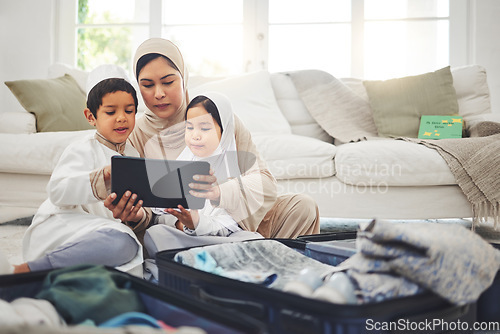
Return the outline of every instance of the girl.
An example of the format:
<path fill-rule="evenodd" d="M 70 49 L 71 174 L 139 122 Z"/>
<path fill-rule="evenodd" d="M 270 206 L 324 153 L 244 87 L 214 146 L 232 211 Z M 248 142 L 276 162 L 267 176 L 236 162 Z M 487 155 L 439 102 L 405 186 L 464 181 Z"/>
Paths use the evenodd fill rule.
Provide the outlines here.
<path fill-rule="evenodd" d="M 229 100 L 224 96 L 215 92 L 211 92 L 194 98 L 187 107 L 186 116 L 185 138 L 186 146 L 177 159 L 191 161 L 204 160 L 209 162 L 220 184 L 231 178 L 236 178 L 241 175 L 238 165 L 235 140 L 233 115 Z M 241 230 L 236 221 L 224 209 L 214 207 L 207 199 L 203 210 L 194 210 L 188 211 L 179 205 L 179 211 L 172 209 L 165 210 L 179 220 L 178 227 L 183 229 L 186 234 L 193 235 L 207 235 L 228 236 L 233 233 Z"/>

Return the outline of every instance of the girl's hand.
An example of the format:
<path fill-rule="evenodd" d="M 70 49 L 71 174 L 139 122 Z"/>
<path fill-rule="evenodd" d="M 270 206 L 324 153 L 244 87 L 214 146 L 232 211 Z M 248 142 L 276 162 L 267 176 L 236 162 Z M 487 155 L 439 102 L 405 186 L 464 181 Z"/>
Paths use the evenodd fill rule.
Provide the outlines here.
<path fill-rule="evenodd" d="M 166 209 L 165 211 L 170 214 L 176 217 L 180 223 L 184 225 L 188 228 L 192 230 L 194 230 L 196 227 L 199 221 L 199 215 L 197 210 L 193 210 L 189 211 L 185 209 L 182 205 L 178 205 L 178 210 L 171 208 Z"/>
<path fill-rule="evenodd" d="M 220 198 L 220 189 L 217 183 L 217 179 L 214 174 L 214 170 L 210 169 L 210 175 L 194 175 L 193 178 L 196 182 L 189 183 L 189 187 L 193 189 L 188 192 L 195 197 L 209 199 L 210 201 L 219 202 Z M 196 191 L 200 189 L 202 191 Z"/>
<path fill-rule="evenodd" d="M 144 210 L 141 210 L 143 202 L 142 200 L 139 200 L 135 206 L 134 204 L 137 198 L 137 194 L 133 194 L 127 190 L 117 204 L 113 204 L 117 196 L 115 192 L 111 194 L 104 200 L 104 206 L 112 212 L 114 218 L 119 219 L 124 222 L 139 222 L 142 218 L 144 214 Z"/>

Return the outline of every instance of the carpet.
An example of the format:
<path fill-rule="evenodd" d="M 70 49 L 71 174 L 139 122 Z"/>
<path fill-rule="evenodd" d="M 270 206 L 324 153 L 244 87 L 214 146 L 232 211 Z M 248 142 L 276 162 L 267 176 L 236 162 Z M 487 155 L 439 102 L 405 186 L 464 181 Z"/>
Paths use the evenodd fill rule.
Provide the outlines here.
<path fill-rule="evenodd" d="M 5 222 L 0 224 L 0 253 L 12 264 L 19 264 L 23 262 L 22 253 L 22 240 L 25 232 L 27 228 L 31 223 L 32 217 L 20 218 Z"/>
<path fill-rule="evenodd" d="M 343 232 L 356 231 L 360 223 L 369 222 L 371 219 L 354 219 L 332 218 L 322 218 L 320 220 L 320 233 Z M 475 232 L 486 240 L 491 243 L 500 244 L 500 229 L 495 231 L 493 222 L 485 222 L 476 227 Z M 391 222 L 398 223 L 420 223 L 425 222 L 429 223 L 452 224 L 459 224 L 469 229 L 472 227 L 472 221 L 468 219 L 428 219 L 426 220 L 391 220 Z"/>
<path fill-rule="evenodd" d="M 2 223 L 1 225 L 21 226 L 28 226 L 31 224 L 33 217 L 34 216 L 28 216 L 30 217 L 25 217 L 16 219 Z"/>
<path fill-rule="evenodd" d="M 28 217 L 20 218 L 5 222 L 0 225 L 0 251 L 13 263 L 21 263 L 22 259 L 21 251 L 22 249 L 22 240 L 24 232 L 31 222 L 33 217 L 28 215 Z M 352 219 L 330 218 L 322 217 L 320 220 L 320 233 L 343 232 L 356 231 L 360 222 L 369 222 L 369 219 Z M 500 244 L 500 231 L 495 231 L 492 224 L 484 223 L 477 227 L 475 232 L 491 243 Z M 459 224 L 463 225 L 467 228 L 471 229 L 471 221 L 463 219 L 440 219 L 438 220 L 392 220 L 395 222 L 403 223 L 426 222 L 434 222 L 448 224 Z"/>

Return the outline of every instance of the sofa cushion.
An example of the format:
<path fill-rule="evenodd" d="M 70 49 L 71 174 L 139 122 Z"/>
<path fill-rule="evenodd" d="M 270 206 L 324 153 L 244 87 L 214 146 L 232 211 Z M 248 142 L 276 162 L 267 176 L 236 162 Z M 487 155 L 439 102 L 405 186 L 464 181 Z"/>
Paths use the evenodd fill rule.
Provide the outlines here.
<path fill-rule="evenodd" d="M 378 133 L 380 137 L 402 136 L 417 138 L 421 115 L 458 115 L 458 107 L 457 98 L 449 66 L 434 72 L 382 81 L 364 81 Z"/>
<path fill-rule="evenodd" d="M 459 107 L 459 115 L 465 118 L 482 114 L 491 113 L 490 95 L 487 80 L 486 71 L 484 67 L 477 65 L 469 65 L 451 69 Z"/>
<path fill-rule="evenodd" d="M 336 146 L 314 138 L 290 134 L 280 134 L 276 135 L 268 134 L 253 135 L 253 140 L 256 145 L 259 152 L 268 165 L 269 168 L 273 175 L 278 179 L 313 178 L 333 176 L 335 172 L 333 160 L 336 152 Z"/>
<path fill-rule="evenodd" d="M 83 112 L 86 106 L 86 98 L 75 80 L 70 75 L 66 74 L 64 76 L 53 79 L 42 79 L 10 81 L 5 82 L 24 108 L 36 116 L 36 126 L 38 132 L 65 131 L 72 131 L 90 129 L 92 128 L 85 118 Z"/>
<path fill-rule="evenodd" d="M 344 182 L 353 185 L 367 185 L 382 188 L 389 186 L 416 186 L 439 185 L 449 185 L 456 184 L 454 177 L 446 163 L 436 151 L 421 145 L 400 140 L 384 139 L 375 139 L 362 142 L 345 144 L 338 147 L 335 159 L 335 167 L 338 178 Z"/>
<path fill-rule="evenodd" d="M 208 91 L 217 91 L 227 96 L 231 102 L 233 111 L 242 121 L 251 133 L 263 133 L 290 134 L 291 130 L 290 126 L 281 112 L 274 95 L 269 72 L 265 71 L 259 71 L 252 73 L 231 77 L 224 79 L 210 82 L 194 87 L 189 90 L 190 98 Z"/>
<path fill-rule="evenodd" d="M 84 131 L 71 131 L 49 132 L 29 134 L 12 134 L 0 133 L 0 150 L 2 153 L 2 159 L 0 159 L 0 172 L 13 173 L 41 174 L 50 175 L 64 149 L 71 143 L 82 138 L 93 134 L 96 130 L 86 130 Z"/>
<path fill-rule="evenodd" d="M 48 69 L 48 78 L 57 78 L 63 76 L 67 74 L 71 75 L 75 80 L 79 86 L 83 93 L 87 93 L 86 89 L 87 81 L 88 76 L 89 72 L 80 69 L 63 63 L 55 63 L 50 65 Z"/>
<path fill-rule="evenodd" d="M 321 127 L 311 115 L 305 106 L 297 91 L 297 90 L 290 77 L 290 76 L 285 73 L 273 73 L 271 76 L 271 81 L 276 99 L 281 111 L 290 125 L 293 134 L 315 138 L 329 143 L 333 143 L 333 138 Z"/>
<path fill-rule="evenodd" d="M 0 112 L 0 133 L 26 133 L 36 133 L 36 120 L 35 116 L 31 113 L 27 112 Z"/>

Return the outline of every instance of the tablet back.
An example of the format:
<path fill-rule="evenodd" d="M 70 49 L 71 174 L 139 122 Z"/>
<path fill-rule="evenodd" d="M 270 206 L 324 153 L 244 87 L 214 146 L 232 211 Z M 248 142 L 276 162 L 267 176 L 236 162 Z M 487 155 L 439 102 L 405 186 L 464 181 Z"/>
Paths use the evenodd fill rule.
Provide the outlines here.
<path fill-rule="evenodd" d="M 202 209 L 205 203 L 205 199 L 195 197 L 189 194 L 189 183 L 194 182 L 193 175 L 197 174 L 202 175 L 208 175 L 210 167 L 207 161 L 185 161 L 171 160 L 149 159 L 120 156 L 113 156 L 111 163 L 112 170 L 111 175 L 112 191 L 118 195 L 116 202 L 120 199 L 127 190 L 138 195 L 138 200 L 143 200 L 143 207 L 176 208 L 180 203 L 184 208 L 195 209 Z"/>

